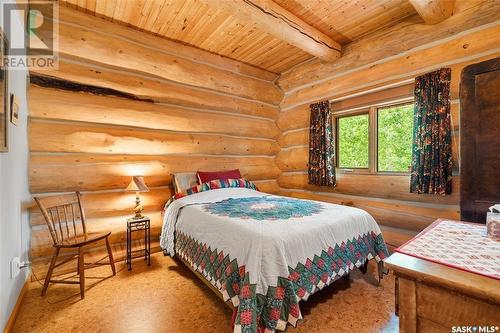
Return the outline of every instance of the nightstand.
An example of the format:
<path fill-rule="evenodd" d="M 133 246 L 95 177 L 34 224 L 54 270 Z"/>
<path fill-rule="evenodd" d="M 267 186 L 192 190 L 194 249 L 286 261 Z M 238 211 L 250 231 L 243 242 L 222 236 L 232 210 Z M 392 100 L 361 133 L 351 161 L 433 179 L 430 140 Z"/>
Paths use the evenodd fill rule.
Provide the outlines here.
<path fill-rule="evenodd" d="M 128 271 L 132 269 L 132 259 L 137 258 L 144 257 L 144 260 L 148 260 L 148 266 L 151 264 L 150 259 L 151 252 L 150 247 L 150 219 L 144 215 L 142 218 L 131 218 L 127 219 L 127 249 L 126 262 L 128 267 Z M 142 249 L 132 250 L 132 232 L 144 232 L 144 248 Z"/>

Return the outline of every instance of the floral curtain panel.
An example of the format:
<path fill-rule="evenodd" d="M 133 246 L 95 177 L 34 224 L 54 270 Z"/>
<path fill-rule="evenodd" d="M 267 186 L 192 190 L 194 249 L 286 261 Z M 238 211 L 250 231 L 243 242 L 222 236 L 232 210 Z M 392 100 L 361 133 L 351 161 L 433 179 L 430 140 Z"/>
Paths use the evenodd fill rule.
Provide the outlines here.
<path fill-rule="evenodd" d="M 332 128 L 332 124 L 330 104 L 327 100 L 311 105 L 310 126 L 309 162 L 308 173 L 309 184 L 324 186 L 330 186 L 334 187 L 336 182 L 335 169 L 335 148 Z"/>
<path fill-rule="evenodd" d="M 415 193 L 426 193 L 442 195 L 451 194 L 452 186 L 451 122 L 449 97 L 450 87 L 451 71 L 448 67 L 415 78 L 415 97 L 413 143 L 413 149 L 411 175 L 410 192 Z"/>

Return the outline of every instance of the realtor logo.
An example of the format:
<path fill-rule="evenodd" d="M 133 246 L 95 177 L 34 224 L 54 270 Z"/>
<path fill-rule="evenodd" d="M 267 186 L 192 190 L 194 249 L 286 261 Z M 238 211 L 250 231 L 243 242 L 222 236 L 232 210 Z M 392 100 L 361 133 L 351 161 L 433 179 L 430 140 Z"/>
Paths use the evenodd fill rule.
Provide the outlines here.
<path fill-rule="evenodd" d="M 58 31 L 58 3 L 51 1 L 26 1 L 2 2 L 1 6 L 4 34 L 9 46 L 7 53 L 3 55 L 2 63 L 11 69 L 42 69 L 52 70 L 58 68 L 58 60 L 57 56 L 59 36 Z"/>

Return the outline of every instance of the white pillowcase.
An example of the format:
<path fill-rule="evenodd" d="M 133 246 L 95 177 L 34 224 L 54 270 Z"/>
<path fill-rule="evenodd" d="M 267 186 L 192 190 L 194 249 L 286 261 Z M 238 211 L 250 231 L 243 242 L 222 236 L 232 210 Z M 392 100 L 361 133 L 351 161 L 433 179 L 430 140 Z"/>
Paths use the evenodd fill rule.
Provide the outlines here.
<path fill-rule="evenodd" d="M 186 173 L 174 173 L 172 176 L 172 180 L 174 187 L 175 193 L 181 192 L 194 186 L 198 185 L 198 181 L 196 172 L 188 172 Z"/>

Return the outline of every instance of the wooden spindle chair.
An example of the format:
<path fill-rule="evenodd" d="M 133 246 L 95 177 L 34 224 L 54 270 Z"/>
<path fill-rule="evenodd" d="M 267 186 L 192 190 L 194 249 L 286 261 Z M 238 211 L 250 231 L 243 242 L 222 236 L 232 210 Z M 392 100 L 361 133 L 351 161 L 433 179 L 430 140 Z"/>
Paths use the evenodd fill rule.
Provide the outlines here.
<path fill-rule="evenodd" d="M 85 222 L 85 216 L 81 200 L 80 192 L 72 194 L 46 197 L 34 197 L 44 217 L 52 238 L 55 251 L 48 269 L 41 295 L 45 296 L 49 283 L 80 284 L 80 293 L 82 300 L 84 297 L 85 286 L 84 275 L 85 265 L 93 267 L 97 265 L 110 265 L 114 276 L 116 273 L 112 251 L 109 242 L 108 237 L 112 232 L 89 233 L 86 229 Z M 105 240 L 109 259 L 109 263 L 103 263 L 99 262 L 87 265 L 84 261 L 83 247 L 101 240 Z M 77 255 L 77 273 L 79 276 L 79 281 L 69 280 L 52 280 L 53 269 L 66 263 L 75 258 Z M 71 249 L 78 248 L 78 253 L 73 255 L 59 263 L 55 263 L 62 248 Z"/>

